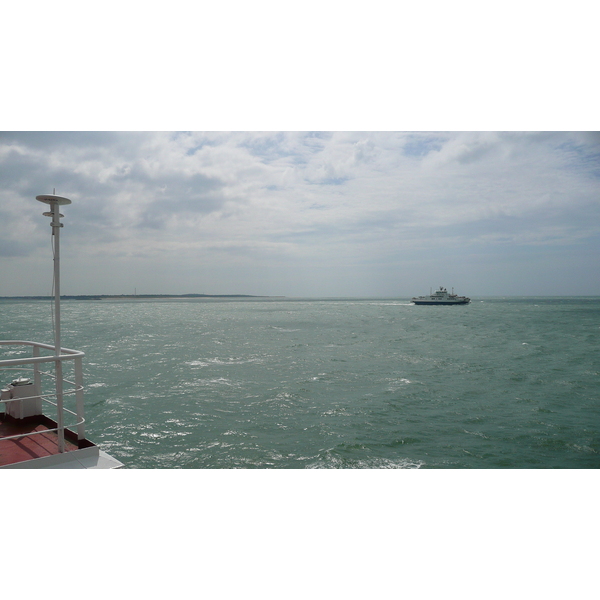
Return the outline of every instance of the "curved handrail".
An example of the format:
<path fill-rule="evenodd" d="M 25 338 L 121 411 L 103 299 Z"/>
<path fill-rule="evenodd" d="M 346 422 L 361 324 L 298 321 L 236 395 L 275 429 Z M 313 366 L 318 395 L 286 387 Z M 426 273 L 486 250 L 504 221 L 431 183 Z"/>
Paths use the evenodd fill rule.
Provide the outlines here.
<path fill-rule="evenodd" d="M 40 356 L 40 349 L 51 350 L 54 354 L 56 349 L 53 345 L 25 340 L 0 340 L 0 346 L 30 346 L 33 350 L 33 356 L 14 359 L 0 359 L 0 370 L 23 370 L 14 368 L 23 365 L 33 365 L 33 367 L 24 367 L 25 370 L 32 370 L 34 374 L 35 391 L 38 392 L 33 396 L 1 400 L 6 403 L 37 398 L 52 405 L 57 407 L 58 427 L 54 429 L 46 429 L 45 431 L 57 431 L 59 438 L 59 451 L 62 452 L 64 447 L 64 435 L 63 412 L 65 411 L 76 417 L 76 425 L 79 441 L 85 438 L 84 426 L 85 420 L 83 414 L 83 390 L 82 359 L 85 355 L 84 352 L 61 347 L 59 355 Z M 58 370 L 59 364 L 66 360 L 74 360 L 75 382 L 62 377 L 58 378 L 50 372 L 39 370 L 38 365 L 42 363 L 48 363 L 55 362 L 57 371 L 62 373 L 62 369 Z M 57 390 L 55 394 L 42 394 L 41 385 L 41 375 L 46 375 L 56 380 Z M 76 394 L 76 413 L 62 406 L 62 396 Z M 41 432 L 31 432 L 23 434 L 2 437 L 3 440 L 25 437 L 35 435 Z M 70 390 L 63 391 L 62 386 L 63 381 L 73 386 Z M 52 402 L 49 397 L 57 398 L 57 403 Z M 59 381 L 60 383 L 60 397 L 59 394 Z"/>
<path fill-rule="evenodd" d="M 67 383 L 75 387 L 71 388 L 73 389 L 63 390 L 63 395 L 71 395 L 83 390 L 84 386 L 63 377 L 63 382 Z M 9 402 L 21 400 L 27 400 L 42 397 L 43 400 L 47 397 L 55 397 L 56 393 L 46 393 L 42 394 L 37 394 L 27 397 L 23 397 L 1 400 L 3 402 Z M 21 372 L 24 371 L 33 371 L 34 369 L 23 368 L 19 369 L 12 367 L 4 367 L 0 362 L 0 369 L 7 370 L 13 370 Z M 38 371 L 40 375 L 44 375 L 56 380 L 56 376 L 47 371 Z"/>
<path fill-rule="evenodd" d="M 36 342 L 25 340 L 0 340 L 0 345 L 22 345 L 39 346 L 39 347 L 51 350 L 55 350 L 55 346 L 53 345 L 40 342 Z M 61 347 L 61 351 L 64 351 L 71 354 L 79 354 L 83 355 L 84 353 L 80 351 L 65 348 Z"/>
<path fill-rule="evenodd" d="M 61 354 L 57 356 L 49 356 L 31 357 L 20 359 L 6 359 L 0 360 L 0 367 L 24 364 L 31 364 L 47 362 L 54 362 L 58 360 L 68 360 L 85 356 L 84 352 L 65 348 L 61 348 Z M 43 343 L 20 340 L 0 340 L 0 346 L 21 346 L 25 345 L 52 350 L 54 351 L 55 347 L 51 345 Z"/>

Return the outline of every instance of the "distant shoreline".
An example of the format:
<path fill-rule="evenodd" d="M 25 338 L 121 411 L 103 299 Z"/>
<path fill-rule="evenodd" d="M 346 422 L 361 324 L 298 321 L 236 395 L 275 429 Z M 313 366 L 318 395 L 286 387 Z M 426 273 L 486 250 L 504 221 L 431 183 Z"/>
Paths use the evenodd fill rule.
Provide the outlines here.
<path fill-rule="evenodd" d="M 175 294 L 123 294 L 119 295 L 60 295 L 61 300 L 93 300 L 116 299 L 177 299 L 200 298 L 284 298 L 284 296 L 261 296 L 238 294 L 183 294 L 179 295 Z M 0 300 L 51 300 L 55 296 L 0 296 Z"/>

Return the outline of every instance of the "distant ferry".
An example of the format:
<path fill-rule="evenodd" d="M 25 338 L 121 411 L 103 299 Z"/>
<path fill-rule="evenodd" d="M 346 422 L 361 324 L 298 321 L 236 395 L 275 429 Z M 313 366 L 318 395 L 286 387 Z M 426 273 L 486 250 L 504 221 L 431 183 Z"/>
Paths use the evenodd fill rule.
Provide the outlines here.
<path fill-rule="evenodd" d="M 435 293 L 425 296 L 414 297 L 410 300 L 416 305 L 445 305 L 466 304 L 470 303 L 470 298 L 454 294 L 454 289 L 450 295 L 444 287 L 440 287 Z"/>

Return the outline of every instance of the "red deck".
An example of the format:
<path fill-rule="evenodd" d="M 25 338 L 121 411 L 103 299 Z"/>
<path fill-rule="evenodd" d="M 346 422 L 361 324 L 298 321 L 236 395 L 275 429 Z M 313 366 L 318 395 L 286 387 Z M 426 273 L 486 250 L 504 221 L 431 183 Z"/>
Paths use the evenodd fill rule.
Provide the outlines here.
<path fill-rule="evenodd" d="M 52 420 L 43 416 L 17 420 L 0 413 L 0 466 L 12 464 L 37 458 L 59 454 L 58 449 L 58 440 L 56 432 L 47 431 L 57 426 Z M 65 434 L 65 452 L 79 449 L 76 439 L 66 439 L 74 435 L 66 429 Z M 32 436 L 7 440 L 2 438 L 19 434 L 27 433 L 35 431 L 45 431 Z"/>

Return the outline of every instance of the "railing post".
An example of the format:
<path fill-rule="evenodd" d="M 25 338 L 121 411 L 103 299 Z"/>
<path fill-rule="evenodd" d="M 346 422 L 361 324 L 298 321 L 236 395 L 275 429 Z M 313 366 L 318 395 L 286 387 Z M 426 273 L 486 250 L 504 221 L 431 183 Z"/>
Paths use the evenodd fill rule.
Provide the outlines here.
<path fill-rule="evenodd" d="M 74 360 L 75 382 L 77 390 L 76 391 L 76 409 L 78 425 L 77 426 L 77 430 L 78 440 L 82 440 L 85 439 L 85 427 L 83 422 L 84 416 L 84 405 L 83 382 L 82 361 L 82 357 L 76 357 Z"/>
<path fill-rule="evenodd" d="M 34 363 L 34 387 L 36 395 L 41 396 L 41 375 L 39 369 L 38 363 Z M 34 345 L 32 354 L 34 358 L 39 357 L 40 355 L 40 348 L 38 345 Z"/>
<path fill-rule="evenodd" d="M 63 381 L 62 362 L 60 359 L 55 361 L 56 388 L 57 410 L 57 425 L 58 429 L 57 433 L 58 437 L 58 449 L 59 453 L 63 453 L 65 450 L 64 422 L 63 401 Z"/>

